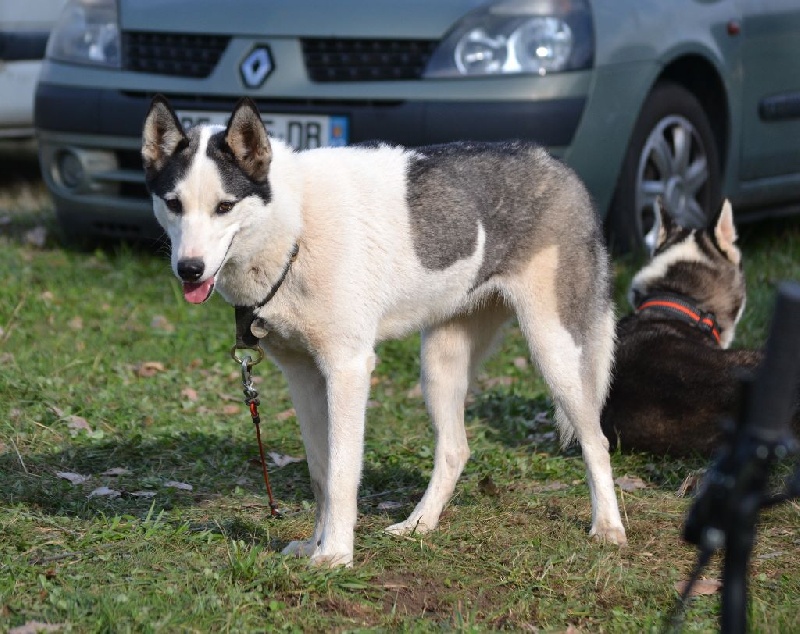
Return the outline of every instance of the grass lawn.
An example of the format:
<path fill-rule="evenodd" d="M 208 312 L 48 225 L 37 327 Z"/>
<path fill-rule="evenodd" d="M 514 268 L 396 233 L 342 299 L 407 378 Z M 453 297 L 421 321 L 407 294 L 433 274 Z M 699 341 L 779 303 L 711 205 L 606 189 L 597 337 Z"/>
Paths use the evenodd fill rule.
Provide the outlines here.
<path fill-rule="evenodd" d="M 615 476 L 627 476 L 644 487 L 618 492 L 631 546 L 623 550 L 589 541 L 590 507 L 582 460 L 576 450 L 559 451 L 545 385 L 528 362 L 523 340 L 512 325 L 502 351 L 488 363 L 467 413 L 472 457 L 436 533 L 404 539 L 385 535 L 381 529 L 405 517 L 423 493 L 432 464 L 432 435 L 418 388 L 418 337 L 381 345 L 370 405 L 354 569 L 321 570 L 279 555 L 282 546 L 311 532 L 314 514 L 306 464 L 302 460 L 271 468 L 272 485 L 285 519 L 271 520 L 261 480 L 253 427 L 242 401 L 238 368 L 227 354 L 233 338 L 233 311 L 217 296 L 201 308 L 184 302 L 165 255 L 123 247 L 87 252 L 62 249 L 55 238 L 52 214 L 40 185 L 8 181 L 0 199 L 0 632 L 32 622 L 51 624 L 66 632 L 355 631 L 459 631 L 658 632 L 676 597 L 675 584 L 688 576 L 696 552 L 680 540 L 682 522 L 690 500 L 676 495 L 684 478 L 705 463 L 644 455 L 612 455 Z M 752 564 L 750 623 L 756 632 L 797 632 L 797 598 L 800 594 L 800 506 L 791 503 L 764 513 Z M 800 219 L 740 227 L 750 298 L 736 345 L 762 346 L 770 320 L 775 282 L 800 276 Z M 281 462 L 304 455 L 284 380 L 268 362 L 256 367 L 266 448 Z M 714 631 L 719 608 L 719 594 L 697 596 L 687 616 L 686 631 Z M 634 267 L 630 262 L 615 263 L 620 300 Z M 718 577 L 717 558 L 705 575 Z"/>

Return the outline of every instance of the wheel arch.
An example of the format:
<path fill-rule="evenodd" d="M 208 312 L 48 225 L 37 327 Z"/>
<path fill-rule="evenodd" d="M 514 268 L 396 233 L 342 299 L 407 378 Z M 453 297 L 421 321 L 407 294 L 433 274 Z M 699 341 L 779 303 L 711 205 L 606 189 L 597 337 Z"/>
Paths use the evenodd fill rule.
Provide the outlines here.
<path fill-rule="evenodd" d="M 706 114 L 713 133 L 719 159 L 722 180 L 724 181 L 730 147 L 731 131 L 731 116 L 728 92 L 717 68 L 703 55 L 693 53 L 683 55 L 669 62 L 658 75 L 650 89 L 651 91 L 659 82 L 670 82 L 678 84 L 690 91 L 697 98 Z"/>
<path fill-rule="evenodd" d="M 707 123 L 708 142 L 712 144 L 716 154 L 718 172 L 709 204 L 711 209 L 719 205 L 720 188 L 725 180 L 731 147 L 735 141 L 731 129 L 732 116 L 728 88 L 718 67 L 702 53 L 693 50 L 684 51 L 672 58 L 651 76 L 636 122 L 626 143 L 629 152 L 636 137 L 640 119 L 645 111 L 647 103 L 661 87 L 673 86 L 691 95 Z M 618 176 L 606 223 L 606 235 L 615 251 L 635 250 L 641 248 L 640 237 L 635 238 L 631 232 L 629 215 L 633 211 L 627 208 L 628 184 L 631 171 L 630 157 L 626 156 Z"/>

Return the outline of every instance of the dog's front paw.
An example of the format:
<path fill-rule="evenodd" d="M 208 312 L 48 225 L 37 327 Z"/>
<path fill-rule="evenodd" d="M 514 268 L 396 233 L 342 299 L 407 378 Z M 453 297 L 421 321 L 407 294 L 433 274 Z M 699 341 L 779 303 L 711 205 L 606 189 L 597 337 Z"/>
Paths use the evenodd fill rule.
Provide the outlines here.
<path fill-rule="evenodd" d="M 627 546 L 627 539 L 625 529 L 621 526 L 615 526 L 593 527 L 589 534 L 595 538 L 595 539 L 601 541 L 618 545 L 619 547 Z"/>
<path fill-rule="evenodd" d="M 416 534 L 424 534 L 433 530 L 435 526 L 430 526 L 425 523 L 423 519 L 412 516 L 402 522 L 390 526 L 385 529 L 387 533 L 400 536 Z"/>
<path fill-rule="evenodd" d="M 290 542 L 282 551 L 282 555 L 292 555 L 298 557 L 308 557 L 312 555 L 316 547 L 316 543 L 312 540 L 298 540 Z"/>

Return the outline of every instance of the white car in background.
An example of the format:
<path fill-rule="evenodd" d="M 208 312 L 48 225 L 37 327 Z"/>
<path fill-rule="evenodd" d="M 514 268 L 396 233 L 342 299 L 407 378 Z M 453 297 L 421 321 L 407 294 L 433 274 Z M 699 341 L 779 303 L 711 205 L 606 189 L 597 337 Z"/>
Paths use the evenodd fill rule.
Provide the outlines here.
<path fill-rule="evenodd" d="M 60 14 L 64 0 L 0 0 L 0 139 L 27 139 L 33 137 L 33 109 L 36 84 L 49 35 Z"/>

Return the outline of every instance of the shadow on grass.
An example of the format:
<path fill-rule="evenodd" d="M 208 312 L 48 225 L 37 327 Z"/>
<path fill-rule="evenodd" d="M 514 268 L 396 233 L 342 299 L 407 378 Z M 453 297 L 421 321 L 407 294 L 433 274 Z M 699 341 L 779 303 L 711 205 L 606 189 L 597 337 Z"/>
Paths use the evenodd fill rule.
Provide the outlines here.
<path fill-rule="evenodd" d="M 242 440 L 219 434 L 194 431 L 185 433 L 135 434 L 111 440 L 95 440 L 80 436 L 50 451 L 16 453 L 15 446 L 6 445 L 0 456 L 0 505 L 21 506 L 33 513 L 90 520 L 100 517 L 128 516 L 144 518 L 179 509 L 187 509 L 177 521 L 186 522 L 194 529 L 220 532 L 231 538 L 256 543 L 271 543 L 264 521 L 270 514 L 255 440 Z M 547 398 L 532 399 L 513 394 L 491 391 L 484 393 L 468 408 L 467 419 L 484 419 L 490 431 L 487 440 L 510 447 L 531 445 L 533 451 L 562 455 L 553 423 L 544 414 L 550 410 Z M 425 491 L 432 466 L 432 457 L 421 461 L 394 455 L 392 448 L 371 449 L 363 470 L 359 499 L 359 514 L 388 516 L 379 503 L 401 501 L 402 507 L 387 513 L 391 522 L 403 520 Z M 312 512 L 314 502 L 307 465 L 304 460 L 278 468 L 270 464 L 269 477 L 279 507 L 294 512 Z M 283 454 L 292 452 L 279 442 L 268 442 L 266 450 Z M 57 473 L 84 475 L 85 481 L 74 484 Z M 103 487 L 118 493 L 102 495 Z M 277 550 L 286 544 L 273 544 Z"/>
<path fill-rule="evenodd" d="M 488 391 L 479 394 L 474 403 L 467 408 L 466 415 L 468 420 L 483 420 L 492 431 L 492 439 L 497 441 L 510 448 L 529 445 L 533 451 L 550 455 L 575 456 L 580 455 L 580 450 L 573 444 L 565 450 L 561 449 L 557 427 L 553 419 L 553 406 L 549 397 L 532 398 L 510 392 Z"/>
<path fill-rule="evenodd" d="M 101 514 L 142 516 L 183 507 L 217 506 L 237 512 L 238 508 L 262 506 L 269 511 L 256 442 L 245 442 L 200 432 L 163 435 L 147 439 L 140 437 L 110 441 L 83 441 L 57 451 L 19 455 L 12 448 L 0 454 L 0 503 L 7 505 L 22 504 L 41 513 L 90 519 Z M 359 499 L 377 500 L 398 490 L 411 491 L 424 489 L 428 477 L 417 469 L 388 465 L 365 465 Z M 306 461 L 300 461 L 278 468 L 269 466 L 270 481 L 279 506 L 302 507 L 314 503 Z M 57 473 L 74 474 L 85 477 L 84 481 L 74 484 Z M 375 513 L 375 503 L 360 503 L 362 513 Z M 103 486 L 118 493 L 103 496 Z"/>

